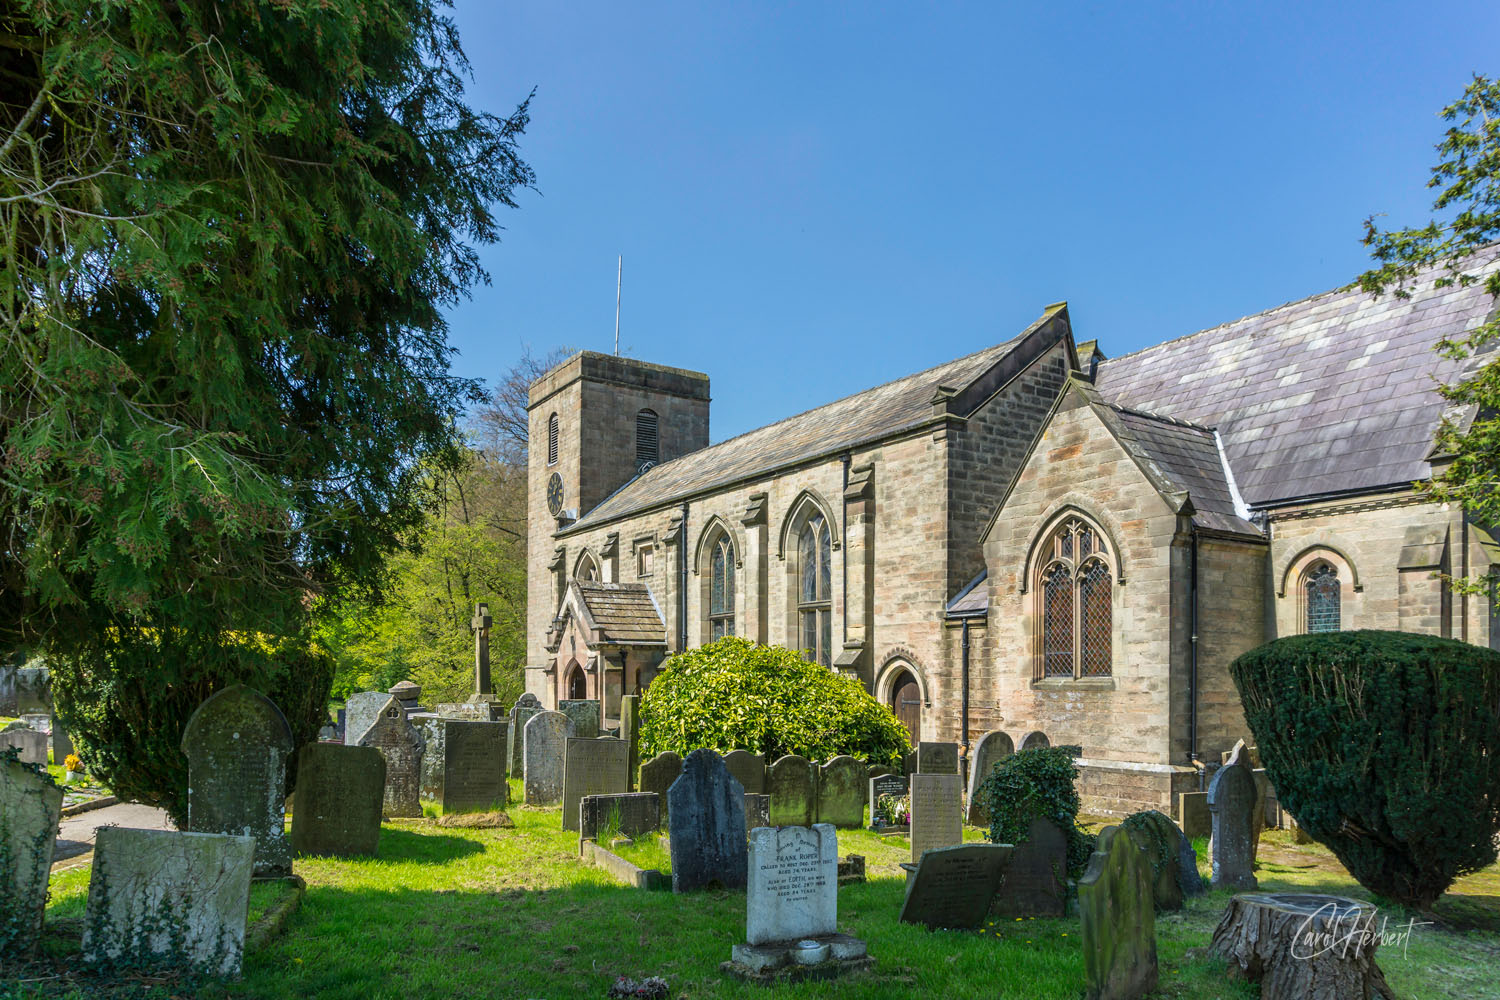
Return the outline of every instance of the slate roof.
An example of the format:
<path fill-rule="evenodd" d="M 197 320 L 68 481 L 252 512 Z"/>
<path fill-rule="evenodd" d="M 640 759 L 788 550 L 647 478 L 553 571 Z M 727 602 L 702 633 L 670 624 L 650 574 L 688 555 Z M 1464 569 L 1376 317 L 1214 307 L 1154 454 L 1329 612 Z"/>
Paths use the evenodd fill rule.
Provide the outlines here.
<path fill-rule="evenodd" d="M 946 614 L 950 617 L 982 616 L 988 608 L 987 569 L 983 570 L 958 593 L 946 606 Z"/>
<path fill-rule="evenodd" d="M 1154 462 L 1164 477 L 1180 491 L 1187 493 L 1194 509 L 1193 521 L 1201 527 L 1220 531 L 1258 535 L 1261 531 L 1237 513 L 1232 491 L 1213 430 L 1195 425 L 1115 406 L 1111 408 L 1134 442 L 1126 445 L 1149 461 Z"/>
<path fill-rule="evenodd" d="M 637 583 L 573 582 L 586 613 L 601 642 L 622 645 L 665 642 L 665 626 L 652 594 L 646 585 Z"/>
<path fill-rule="evenodd" d="M 765 475 L 775 470 L 874 441 L 917 426 L 934 417 L 933 396 L 939 385 L 960 390 L 980 379 L 1026 341 L 1044 348 L 1057 340 L 1066 325 L 1064 307 L 1059 303 L 1018 337 L 958 359 L 827 404 L 661 464 L 635 477 L 561 533 L 567 534 L 728 485 L 741 479 Z M 1061 312 L 1065 320 L 1060 328 L 1044 329 Z M 1040 330 L 1046 339 L 1030 337 Z"/>
<path fill-rule="evenodd" d="M 1356 288 L 1328 292 L 1099 364 L 1094 382 L 1106 400 L 1118 406 L 1217 428 L 1241 494 L 1251 507 L 1304 497 L 1406 483 L 1429 476 L 1427 456 L 1445 404 L 1433 387 L 1456 376 L 1460 363 L 1441 358 L 1432 348 L 1444 336 L 1458 336 L 1483 322 L 1493 303 L 1481 285 L 1433 290 L 1425 279 L 1406 301 L 1387 294 L 1376 300 Z"/>

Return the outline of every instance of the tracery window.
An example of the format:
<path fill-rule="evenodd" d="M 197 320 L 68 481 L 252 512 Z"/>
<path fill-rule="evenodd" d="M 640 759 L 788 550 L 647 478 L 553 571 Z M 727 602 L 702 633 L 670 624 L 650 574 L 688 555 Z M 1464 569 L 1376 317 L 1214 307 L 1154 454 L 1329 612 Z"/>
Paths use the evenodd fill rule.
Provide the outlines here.
<path fill-rule="evenodd" d="M 832 661 L 831 610 L 831 534 L 829 526 L 821 513 L 813 513 L 802 528 L 798 542 L 799 564 L 799 592 L 798 609 L 802 647 L 812 661 L 829 667 Z"/>
<path fill-rule="evenodd" d="M 1056 527 L 1039 549 L 1037 584 L 1040 645 L 1040 658 L 1034 675 L 1039 678 L 1108 677 L 1112 672 L 1112 557 L 1101 531 L 1081 518 L 1069 517 Z"/>
<path fill-rule="evenodd" d="M 735 634 L 735 587 L 734 576 L 735 556 L 732 542 L 727 534 L 721 534 L 713 545 L 710 563 L 710 639 L 716 640 L 722 637 Z"/>
<path fill-rule="evenodd" d="M 1337 632 L 1341 630 L 1341 587 L 1337 571 L 1329 562 L 1321 562 L 1310 570 L 1304 577 L 1305 633 Z"/>

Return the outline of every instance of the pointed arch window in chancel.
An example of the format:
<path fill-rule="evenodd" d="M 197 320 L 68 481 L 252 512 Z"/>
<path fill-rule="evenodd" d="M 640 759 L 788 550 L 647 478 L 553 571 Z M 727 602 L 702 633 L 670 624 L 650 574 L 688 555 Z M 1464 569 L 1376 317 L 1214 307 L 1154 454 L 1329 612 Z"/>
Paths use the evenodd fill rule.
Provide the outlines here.
<path fill-rule="evenodd" d="M 710 639 L 715 640 L 735 633 L 735 581 L 734 577 L 735 557 L 733 543 L 727 534 L 721 534 L 713 545 L 710 561 Z"/>
<path fill-rule="evenodd" d="M 1306 612 L 1305 632 L 1310 633 L 1337 632 L 1341 630 L 1341 587 L 1337 571 L 1329 562 L 1321 562 L 1304 577 L 1304 596 Z"/>
<path fill-rule="evenodd" d="M 1081 518 L 1066 518 L 1041 545 L 1037 583 L 1041 655 L 1034 676 L 1041 678 L 1107 677 L 1112 675 L 1112 555 L 1101 531 Z"/>

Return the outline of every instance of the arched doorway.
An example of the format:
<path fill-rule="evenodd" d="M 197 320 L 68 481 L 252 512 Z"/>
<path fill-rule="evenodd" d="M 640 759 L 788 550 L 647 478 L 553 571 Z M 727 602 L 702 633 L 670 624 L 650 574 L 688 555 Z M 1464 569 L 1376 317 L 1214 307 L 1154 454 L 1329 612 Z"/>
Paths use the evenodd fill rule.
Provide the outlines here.
<path fill-rule="evenodd" d="M 587 678 L 582 668 L 575 663 L 567 676 L 566 684 L 567 700 L 587 700 Z"/>
<path fill-rule="evenodd" d="M 920 741 L 921 701 L 920 689 L 914 676 L 909 671 L 904 671 L 892 682 L 891 695 L 891 707 L 898 720 L 908 729 L 913 745 Z"/>

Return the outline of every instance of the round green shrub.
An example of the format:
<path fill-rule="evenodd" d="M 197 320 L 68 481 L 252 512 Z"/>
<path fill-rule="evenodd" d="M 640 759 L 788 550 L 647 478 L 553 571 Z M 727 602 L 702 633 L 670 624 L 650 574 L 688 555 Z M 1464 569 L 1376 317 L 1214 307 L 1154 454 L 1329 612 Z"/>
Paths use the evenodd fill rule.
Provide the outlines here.
<path fill-rule="evenodd" d="M 1078 826 L 1077 819 L 1080 803 L 1075 784 L 1078 773 L 1074 748 L 1059 746 L 1025 749 L 1001 760 L 981 782 L 975 794 L 991 818 L 990 842 L 1018 845 L 1026 839 L 1031 820 L 1036 817 L 1050 820 L 1066 834 L 1068 846 L 1068 875 L 1075 879 L 1083 875 L 1096 839 Z"/>
<path fill-rule="evenodd" d="M 738 748 L 765 755 L 769 761 L 793 753 L 818 762 L 844 753 L 872 763 L 896 765 L 911 747 L 908 733 L 888 708 L 875 700 L 858 681 L 802 659 L 799 653 L 780 647 L 759 645 L 744 638 L 731 636 L 669 658 L 641 698 L 640 741 L 643 758 L 671 750 L 683 755 L 702 747 L 725 753 Z"/>
<path fill-rule="evenodd" d="M 1488 866 L 1496 860 L 1495 836 L 1500 829 L 1500 653 L 1454 640 L 1400 632 L 1356 631 L 1282 638 L 1242 655 L 1230 666 L 1264 765 L 1280 802 L 1312 837 L 1328 846 L 1361 885 L 1383 897 L 1426 911 L 1456 878 Z"/>

